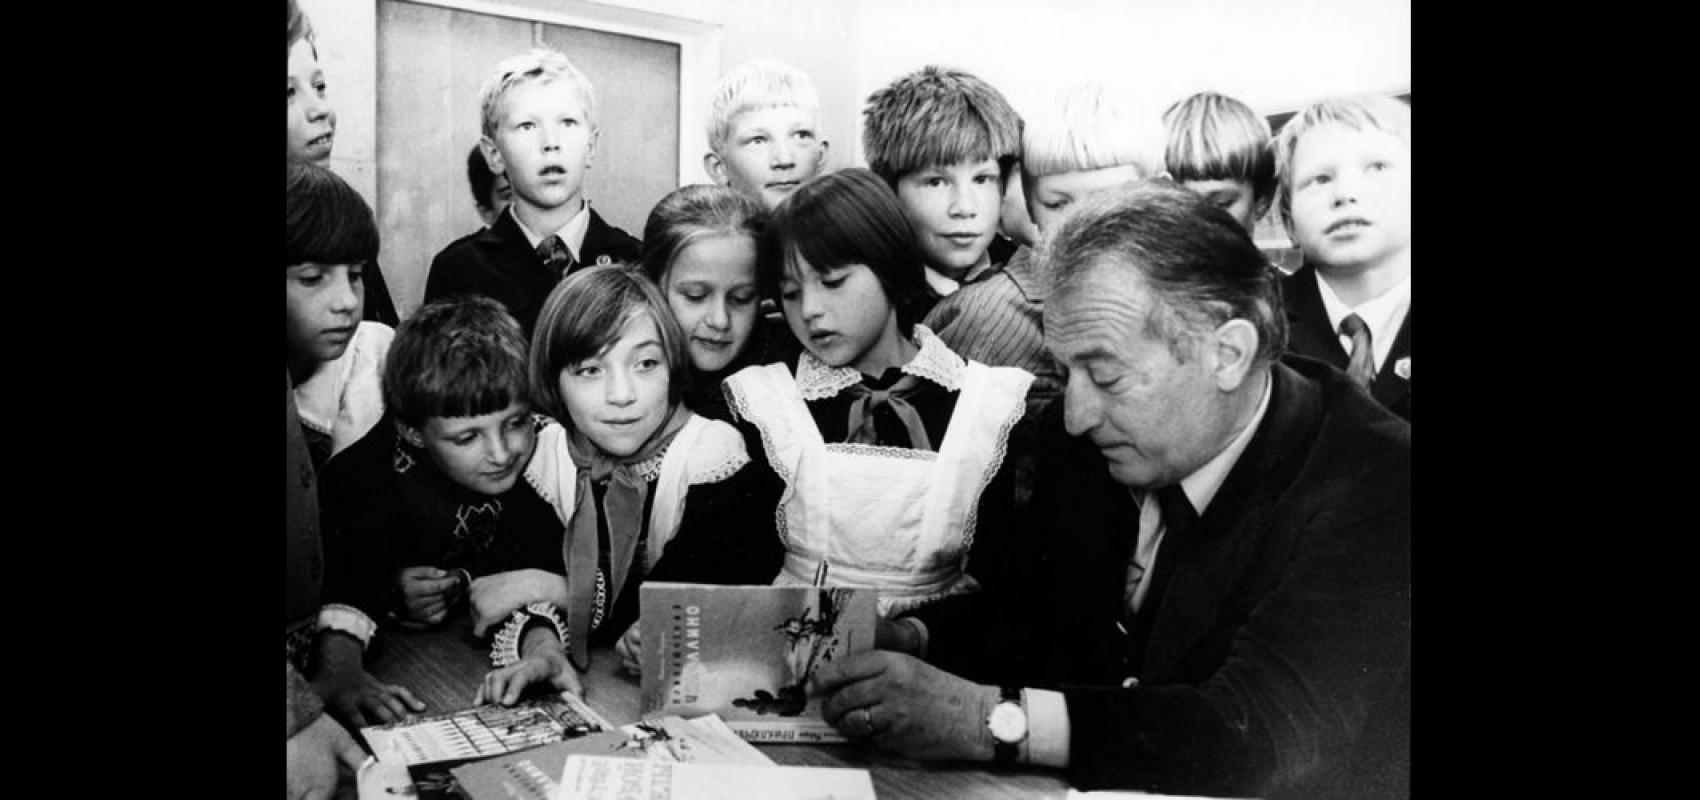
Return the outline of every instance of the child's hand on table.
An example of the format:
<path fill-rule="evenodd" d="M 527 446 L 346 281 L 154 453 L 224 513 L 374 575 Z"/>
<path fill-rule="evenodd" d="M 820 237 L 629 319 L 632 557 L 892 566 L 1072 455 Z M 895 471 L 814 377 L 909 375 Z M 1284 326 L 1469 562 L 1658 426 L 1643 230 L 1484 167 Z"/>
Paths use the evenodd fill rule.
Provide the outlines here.
<path fill-rule="evenodd" d="M 474 699 L 474 705 L 490 702 L 511 705 L 518 700 L 525 689 L 533 684 L 546 681 L 556 689 L 569 691 L 583 697 L 584 693 L 582 681 L 563 650 L 557 645 L 526 656 L 511 665 L 493 670 L 486 675 Z"/>

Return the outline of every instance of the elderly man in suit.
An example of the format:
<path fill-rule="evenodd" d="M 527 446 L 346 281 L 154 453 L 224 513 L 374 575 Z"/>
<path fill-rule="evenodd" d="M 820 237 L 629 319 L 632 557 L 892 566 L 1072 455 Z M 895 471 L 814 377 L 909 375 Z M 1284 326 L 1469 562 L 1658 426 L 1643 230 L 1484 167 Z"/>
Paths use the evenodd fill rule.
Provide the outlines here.
<path fill-rule="evenodd" d="M 1070 216 L 1038 255 L 1052 288 L 1044 319 L 1046 346 L 1068 370 L 1064 400 L 1050 410 L 1037 487 L 1015 550 L 988 566 L 987 590 L 943 601 L 879 627 L 880 648 L 827 666 L 816 680 L 827 718 L 844 733 L 911 756 L 1061 766 L 1077 788 L 1302 797 L 1408 795 L 1410 591 L 1410 425 L 1374 402 L 1338 371 L 1309 359 L 1281 360 L 1286 331 L 1274 273 L 1232 217 L 1169 181 L 1152 181 L 1106 193 Z"/>

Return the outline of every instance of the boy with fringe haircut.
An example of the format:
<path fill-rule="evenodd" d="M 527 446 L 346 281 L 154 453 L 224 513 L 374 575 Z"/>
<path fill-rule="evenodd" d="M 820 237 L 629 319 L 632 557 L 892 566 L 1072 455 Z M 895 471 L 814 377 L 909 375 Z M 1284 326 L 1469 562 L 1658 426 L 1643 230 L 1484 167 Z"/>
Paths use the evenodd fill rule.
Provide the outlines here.
<path fill-rule="evenodd" d="M 387 417 L 373 431 L 332 462 L 320 477 L 326 562 L 325 599 L 367 620 L 365 636 L 321 636 L 316 645 L 319 667 L 315 680 L 333 713 L 353 724 L 376 724 L 422 708 L 405 689 L 380 683 L 363 669 L 362 654 L 381 618 L 412 629 L 438 625 L 466 600 L 474 579 L 524 570 L 564 573 L 561 521 L 522 476 L 536 449 L 537 431 L 546 420 L 531 413 L 527 343 L 515 320 L 494 299 L 472 295 L 427 304 L 398 328 L 382 378 Z"/>
<path fill-rule="evenodd" d="M 1267 213 L 1275 196 L 1275 157 L 1270 147 L 1271 135 L 1267 121 L 1240 100 L 1206 90 L 1171 104 L 1162 117 L 1167 128 L 1166 167 L 1175 181 L 1200 194 L 1238 220 L 1248 233 L 1254 232 L 1258 220 Z"/>
<path fill-rule="evenodd" d="M 1305 256 L 1305 265 L 1282 280 L 1282 290 L 1290 327 L 1289 352 L 1316 358 L 1342 369 L 1384 406 L 1409 422 L 1411 418 L 1411 134 L 1409 105 L 1391 97 L 1366 95 L 1326 99 L 1303 109 L 1287 122 L 1273 143 L 1279 182 L 1275 206 L 1293 241 Z"/>
<path fill-rule="evenodd" d="M 768 212 L 802 183 L 823 173 L 830 144 L 819 136 L 819 100 L 809 76 L 792 66 L 774 59 L 758 59 L 729 70 L 717 84 L 711 96 L 708 132 L 709 152 L 704 155 L 704 169 L 716 183 L 733 188 L 758 200 Z"/>
<path fill-rule="evenodd" d="M 1004 189 L 1018 157 L 1021 120 L 999 91 L 981 79 L 960 69 L 929 65 L 899 78 L 869 96 L 864 113 L 863 148 L 868 167 L 895 190 L 922 251 L 929 285 L 940 297 L 950 295 L 963 285 L 985 277 L 994 266 L 988 250 L 997 238 Z"/>
<path fill-rule="evenodd" d="M 584 193 L 584 179 L 593 164 L 600 132 L 596 94 L 589 80 L 558 50 L 538 48 L 502 61 L 484 86 L 481 94 L 482 135 L 480 145 L 492 173 L 508 178 L 513 200 L 492 226 L 448 244 L 431 262 L 424 295 L 426 302 L 466 293 L 492 296 L 508 308 L 528 338 L 545 298 L 562 277 L 590 263 L 635 262 L 641 257 L 641 243 L 621 229 L 608 225 L 590 205 Z"/>

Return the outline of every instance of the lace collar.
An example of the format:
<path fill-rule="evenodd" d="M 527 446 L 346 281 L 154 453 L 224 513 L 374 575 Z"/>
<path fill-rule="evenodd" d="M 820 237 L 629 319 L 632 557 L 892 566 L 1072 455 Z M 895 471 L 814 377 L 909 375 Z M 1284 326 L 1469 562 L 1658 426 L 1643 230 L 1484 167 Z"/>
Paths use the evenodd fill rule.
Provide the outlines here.
<path fill-rule="evenodd" d="M 913 341 L 919 347 L 916 356 L 900 368 L 902 372 L 927 379 L 951 391 L 958 390 L 966 361 L 947 347 L 930 329 L 918 323 L 914 327 Z M 862 375 L 855 367 L 846 366 L 835 368 L 827 366 L 805 349 L 799 358 L 796 380 L 802 396 L 805 401 L 830 398 L 847 388 L 861 383 Z"/>

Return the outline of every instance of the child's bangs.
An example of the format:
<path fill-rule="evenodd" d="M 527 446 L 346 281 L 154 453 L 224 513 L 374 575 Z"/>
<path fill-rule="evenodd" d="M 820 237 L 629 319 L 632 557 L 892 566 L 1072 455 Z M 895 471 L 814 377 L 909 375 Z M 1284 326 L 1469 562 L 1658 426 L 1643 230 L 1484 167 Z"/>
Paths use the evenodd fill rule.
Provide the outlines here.
<path fill-rule="evenodd" d="M 602 302 L 585 302 L 580 309 L 567 308 L 567 319 L 573 320 L 557 329 L 555 348 L 563 365 L 570 365 L 597 357 L 617 342 L 627 325 L 640 315 L 650 310 L 642 295 L 631 292 L 621 292 L 608 297 Z"/>
<path fill-rule="evenodd" d="M 1208 125 L 1204 130 L 1197 130 L 1169 142 L 1165 160 L 1170 176 L 1177 181 L 1200 181 L 1219 180 L 1244 181 L 1261 186 L 1273 177 L 1274 167 L 1272 154 L 1267 150 L 1267 139 L 1257 137 L 1255 133 L 1237 125 L 1223 126 Z"/>
<path fill-rule="evenodd" d="M 365 264 L 376 260 L 379 250 L 379 234 L 371 209 L 353 188 L 329 173 L 302 167 L 292 178 L 286 198 L 286 234 L 285 267 L 306 263 L 327 264 Z"/>
<path fill-rule="evenodd" d="M 475 417 L 500 412 L 525 399 L 527 395 L 523 369 L 517 370 L 503 369 L 493 373 L 474 370 L 458 373 L 448 377 L 449 383 L 433 398 L 436 402 L 426 403 L 421 417 Z"/>
<path fill-rule="evenodd" d="M 906 175 L 931 167 L 989 160 L 996 161 L 1001 169 L 1013 160 L 1018 150 L 1018 142 L 1001 140 L 1005 137 L 998 137 L 983 123 L 954 126 L 938 126 L 930 135 L 913 137 L 898 143 L 891 159 L 891 165 L 896 175 Z"/>

